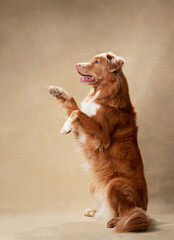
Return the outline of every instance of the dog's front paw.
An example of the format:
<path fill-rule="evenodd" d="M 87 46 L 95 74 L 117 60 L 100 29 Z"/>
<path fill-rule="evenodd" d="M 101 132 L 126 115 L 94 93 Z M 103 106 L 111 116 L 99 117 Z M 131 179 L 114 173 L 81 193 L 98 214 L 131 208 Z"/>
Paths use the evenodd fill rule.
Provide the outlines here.
<path fill-rule="evenodd" d="M 85 216 L 90 217 L 94 217 L 94 216 L 96 212 L 96 210 L 93 210 L 89 208 L 87 208 L 86 210 L 85 208 L 84 214 Z"/>
<path fill-rule="evenodd" d="M 55 86 L 50 86 L 48 89 L 48 90 L 52 96 L 56 97 L 57 98 L 63 98 L 64 100 L 70 98 L 70 96 L 63 88 Z"/>
<path fill-rule="evenodd" d="M 72 131 L 74 124 L 75 126 L 76 121 L 78 121 L 78 118 L 80 114 L 80 111 L 78 110 L 74 110 L 71 114 L 69 118 L 68 118 L 64 124 L 63 128 L 61 129 L 60 133 L 63 135 L 70 133 Z"/>
<path fill-rule="evenodd" d="M 53 95 L 55 97 L 59 96 L 62 92 L 63 89 L 59 87 L 55 86 L 50 86 L 48 89 L 48 90 L 52 96 Z"/>
<path fill-rule="evenodd" d="M 60 131 L 61 134 L 64 135 L 70 133 L 72 130 L 71 117 L 69 117 L 64 124 L 64 125 Z"/>

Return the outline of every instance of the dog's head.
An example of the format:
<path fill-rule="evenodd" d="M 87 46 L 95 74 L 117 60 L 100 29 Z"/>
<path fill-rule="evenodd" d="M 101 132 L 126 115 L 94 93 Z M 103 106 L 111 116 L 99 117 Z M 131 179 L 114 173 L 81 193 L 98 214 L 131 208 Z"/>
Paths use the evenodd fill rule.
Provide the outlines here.
<path fill-rule="evenodd" d="M 124 62 L 123 58 L 119 56 L 114 55 L 114 54 L 110 52 L 108 53 L 102 53 L 93 57 L 90 62 L 84 63 L 80 63 L 76 64 L 76 69 L 81 76 L 80 81 L 89 85 L 96 85 L 100 84 L 103 80 L 105 80 L 115 72 L 120 69 Z"/>

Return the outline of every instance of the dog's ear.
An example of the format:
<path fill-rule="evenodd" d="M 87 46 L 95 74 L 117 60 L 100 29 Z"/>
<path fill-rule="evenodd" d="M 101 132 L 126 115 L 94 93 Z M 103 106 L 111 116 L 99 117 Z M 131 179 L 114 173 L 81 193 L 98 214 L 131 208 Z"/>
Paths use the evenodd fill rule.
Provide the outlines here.
<path fill-rule="evenodd" d="M 113 72 L 119 69 L 124 63 L 124 59 L 122 57 L 113 55 L 112 53 L 107 53 L 106 57 L 107 57 L 109 69 L 110 72 Z"/>

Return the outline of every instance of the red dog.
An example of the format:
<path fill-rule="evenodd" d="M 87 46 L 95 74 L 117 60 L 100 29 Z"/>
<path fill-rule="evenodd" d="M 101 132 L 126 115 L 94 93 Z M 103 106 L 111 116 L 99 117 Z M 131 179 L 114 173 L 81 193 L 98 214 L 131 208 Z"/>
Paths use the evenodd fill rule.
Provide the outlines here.
<path fill-rule="evenodd" d="M 61 103 L 66 110 L 69 117 L 61 130 L 61 134 L 67 134 L 73 131 L 81 146 L 84 152 L 93 174 L 91 188 L 91 192 L 94 197 L 95 203 L 95 209 L 88 209 L 84 212 L 86 216 L 95 216 L 107 219 L 107 227 L 116 227 L 116 232 L 146 231 L 150 225 L 150 219 L 145 213 L 148 201 L 146 180 L 145 180 L 142 160 L 137 141 L 137 137 L 136 114 L 130 100 L 127 81 L 125 76 L 122 71 L 123 59 L 111 53 L 102 53 L 92 58 L 90 62 L 76 64 L 76 70 L 82 76 L 80 81 L 93 87 L 81 105 L 81 111 L 73 97 L 69 95 L 66 91 L 59 87 L 50 86 L 49 91 Z"/>

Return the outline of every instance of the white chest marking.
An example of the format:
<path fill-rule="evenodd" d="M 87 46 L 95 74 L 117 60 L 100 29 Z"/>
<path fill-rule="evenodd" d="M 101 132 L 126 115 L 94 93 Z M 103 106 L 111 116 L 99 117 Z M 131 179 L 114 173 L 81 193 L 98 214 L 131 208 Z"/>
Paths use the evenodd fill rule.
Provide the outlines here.
<path fill-rule="evenodd" d="M 81 108 L 83 112 L 89 116 L 97 115 L 96 114 L 97 111 L 100 107 L 100 105 L 95 103 L 95 99 L 96 99 L 100 92 L 99 90 L 94 96 L 95 97 L 93 97 L 88 101 L 83 101 L 81 104 Z"/>
<path fill-rule="evenodd" d="M 78 138 L 81 143 L 85 143 L 86 141 L 86 135 L 84 133 L 80 132 L 79 133 L 79 134 Z"/>

